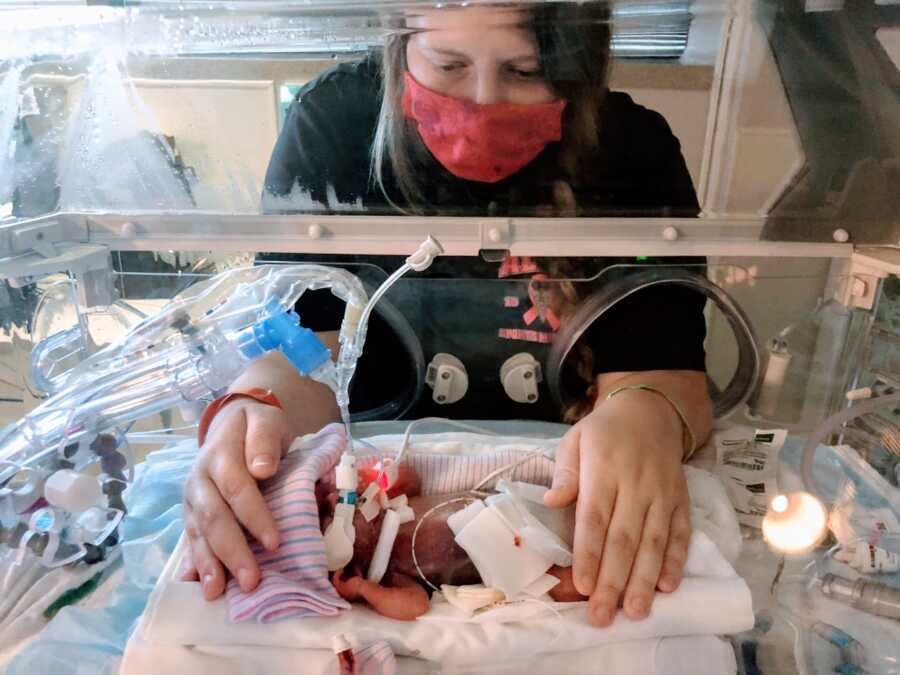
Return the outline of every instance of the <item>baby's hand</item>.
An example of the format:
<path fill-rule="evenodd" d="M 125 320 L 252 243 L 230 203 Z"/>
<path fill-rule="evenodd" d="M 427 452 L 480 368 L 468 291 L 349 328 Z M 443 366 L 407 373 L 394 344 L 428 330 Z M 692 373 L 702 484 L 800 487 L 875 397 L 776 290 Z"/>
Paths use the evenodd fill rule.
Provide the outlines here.
<path fill-rule="evenodd" d="M 343 576 L 344 570 L 342 568 L 334 572 L 332 582 L 339 595 L 344 599 L 350 602 L 356 601 L 360 599 L 364 579 L 357 575 L 344 580 Z"/>

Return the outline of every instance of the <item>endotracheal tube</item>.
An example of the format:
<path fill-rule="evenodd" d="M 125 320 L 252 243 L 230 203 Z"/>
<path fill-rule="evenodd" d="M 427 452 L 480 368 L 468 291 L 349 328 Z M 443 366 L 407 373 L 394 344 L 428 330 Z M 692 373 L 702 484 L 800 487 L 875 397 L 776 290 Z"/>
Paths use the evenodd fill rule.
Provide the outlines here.
<path fill-rule="evenodd" d="M 0 441 L 0 543 L 13 550 L 14 562 L 29 553 L 39 556 L 44 566 L 55 567 L 79 560 L 97 562 L 117 540 L 116 529 L 126 510 L 122 496 L 133 471 L 126 435 L 133 421 L 175 407 L 201 406 L 225 391 L 254 358 L 277 349 L 302 373 L 333 389 L 349 436 L 349 388 L 365 339 L 367 322 L 375 303 L 398 278 L 410 270 L 423 271 L 442 250 L 430 236 L 396 273 L 368 299 L 360 280 L 344 270 L 315 265 L 265 266 L 231 270 L 189 289 L 158 313 L 137 325 L 120 341 L 102 349 L 68 373 L 60 391 L 8 429 Z M 292 307 L 303 292 L 326 288 L 346 303 L 336 360 L 313 332 L 302 326 Z M 84 470 L 99 463 L 100 474 Z"/>

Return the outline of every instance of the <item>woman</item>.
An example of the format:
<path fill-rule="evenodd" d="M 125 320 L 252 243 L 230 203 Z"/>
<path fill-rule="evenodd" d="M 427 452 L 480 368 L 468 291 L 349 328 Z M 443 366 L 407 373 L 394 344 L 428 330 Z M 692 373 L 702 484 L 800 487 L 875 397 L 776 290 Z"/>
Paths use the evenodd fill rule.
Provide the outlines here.
<path fill-rule="evenodd" d="M 532 8 L 474 7 L 426 11 L 406 20 L 410 30 L 389 39 L 384 56 L 338 66 L 303 88 L 289 112 L 267 174 L 264 204 L 268 210 L 291 211 L 312 206 L 335 212 L 363 209 L 426 214 L 626 215 L 696 214 L 697 204 L 678 144 L 661 117 L 606 89 L 609 41 L 605 10 L 594 3 L 540 5 Z M 559 507 L 578 501 L 573 574 L 577 590 L 590 598 L 588 618 L 599 626 L 609 625 L 620 602 L 631 619 L 647 616 L 655 591 L 672 592 L 680 582 L 690 531 L 688 496 L 680 463 L 709 432 L 712 420 L 703 365 L 703 302 L 669 291 L 637 296 L 619 306 L 586 336 L 582 366 L 590 405 L 573 412 L 581 418 L 562 440 L 548 505 Z M 277 354 L 255 362 L 230 390 L 238 394 L 219 404 L 185 492 L 185 521 L 193 559 L 186 578 L 201 578 L 206 598 L 218 597 L 224 588 L 224 565 L 247 591 L 258 583 L 259 572 L 240 525 L 272 550 L 278 543 L 274 524 L 255 482 L 272 475 L 289 440 L 337 418 L 331 392 L 296 375 Z M 500 294 L 505 307 L 535 302 L 536 312 L 515 312 L 527 330 L 500 324 L 490 341 L 482 330 L 491 306 L 454 319 L 451 338 L 477 342 L 477 353 L 545 346 L 578 298 L 571 284 L 558 284 L 555 295 L 540 280 L 522 284 L 520 296 Z M 580 261 L 561 263 L 508 259 L 499 264 L 479 259 L 440 259 L 429 273 L 457 278 L 553 276 L 612 261 Z M 335 347 L 334 320 L 319 302 L 301 309 L 301 317 Z M 499 417 L 511 416 L 487 389 L 470 403 Z M 275 402 L 247 388 L 265 388 L 278 396 Z"/>
<path fill-rule="evenodd" d="M 531 10 L 476 8 L 423 11 L 406 21 L 406 29 L 389 37 L 383 54 L 336 66 L 303 88 L 288 113 L 266 174 L 263 207 L 269 211 L 324 208 L 334 212 L 403 212 L 446 215 L 641 215 L 695 216 L 699 208 L 677 141 L 660 115 L 635 104 L 627 95 L 608 91 L 609 29 L 603 3 L 547 3 Z M 445 115 L 445 129 L 428 129 L 421 118 L 430 114 Z M 494 162 L 504 163 L 497 173 Z"/>

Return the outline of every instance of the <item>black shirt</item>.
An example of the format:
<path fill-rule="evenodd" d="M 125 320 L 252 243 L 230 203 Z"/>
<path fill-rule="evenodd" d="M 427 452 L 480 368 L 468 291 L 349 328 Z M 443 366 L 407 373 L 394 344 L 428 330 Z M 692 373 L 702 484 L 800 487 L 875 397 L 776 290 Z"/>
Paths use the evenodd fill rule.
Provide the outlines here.
<path fill-rule="evenodd" d="M 299 210 L 323 210 L 335 213 L 397 213 L 390 203 L 406 206 L 388 163 L 384 168 L 384 181 L 390 202 L 370 178 L 370 154 L 381 102 L 381 79 L 379 59 L 374 55 L 359 61 L 342 63 L 303 86 L 290 107 L 272 155 L 265 180 L 263 207 L 267 212 L 295 212 Z M 695 216 L 700 209 L 678 142 L 662 115 L 635 103 L 626 93 L 609 92 L 605 99 L 597 155 L 590 170 L 573 179 L 573 189 L 581 216 Z M 557 158 L 559 143 L 550 143 L 531 164 L 508 178 L 492 184 L 459 179 L 428 155 L 414 168 L 425 178 L 426 215 L 534 215 L 534 206 L 548 203 L 553 181 L 559 177 Z"/>
<path fill-rule="evenodd" d="M 439 257 L 425 274 L 410 273 L 385 297 L 408 321 L 421 343 L 426 363 L 438 352 L 450 352 L 465 362 L 470 380 L 469 393 L 458 403 L 442 406 L 432 403 L 429 389 L 409 416 L 432 414 L 462 418 L 525 418 L 557 420 L 560 416 L 544 386 L 537 404 L 517 404 L 507 397 L 499 381 L 499 367 L 508 356 L 527 350 L 543 362 L 559 320 L 536 300 L 529 278 L 534 271 L 547 272 L 547 260 L 511 260 L 503 266 L 474 257 Z M 370 153 L 380 105 L 380 68 L 376 55 L 334 67 L 303 87 L 290 107 L 266 174 L 263 208 L 269 212 L 397 213 L 393 204 L 406 205 L 388 165 L 384 167 L 384 182 L 390 201 L 370 177 Z M 591 171 L 583 172 L 572 186 L 580 215 L 693 216 L 700 210 L 678 143 L 662 116 L 633 102 L 626 94 L 610 92 L 606 98 L 598 155 Z M 704 299 L 694 292 L 676 287 L 657 287 L 634 295 L 615 306 L 586 332 L 585 339 L 594 351 L 594 373 L 664 369 L 704 370 Z M 426 187 L 427 212 L 444 215 L 531 215 L 551 191 L 558 143 L 552 143 L 527 167 L 494 185 L 458 179 L 430 156 L 415 166 Z M 407 360 L 391 328 L 377 317 L 373 321 L 354 383 L 353 410 L 368 410 L 398 395 L 409 383 Z M 402 256 L 344 256 L 304 255 L 299 259 L 344 266 L 358 274 L 373 288 L 403 262 Z M 303 325 L 318 331 L 338 329 L 343 306 L 327 292 L 307 292 L 297 305 Z M 569 276 L 591 277 L 616 264 L 637 262 L 632 258 L 585 258 L 569 260 Z M 626 273 L 618 268 L 591 282 L 574 284 L 581 297 L 609 277 Z M 702 264 L 702 259 L 666 259 L 641 261 L 670 264 Z M 299 256 L 277 255 L 278 260 L 296 260 Z"/>

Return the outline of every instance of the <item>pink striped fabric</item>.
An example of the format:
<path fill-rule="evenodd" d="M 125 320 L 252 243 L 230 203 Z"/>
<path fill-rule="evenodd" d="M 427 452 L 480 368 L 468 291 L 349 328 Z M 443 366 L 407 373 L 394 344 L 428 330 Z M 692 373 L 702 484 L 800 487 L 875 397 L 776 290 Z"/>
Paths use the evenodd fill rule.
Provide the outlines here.
<path fill-rule="evenodd" d="M 480 454 L 458 455 L 427 453 L 416 453 L 414 443 L 403 460 L 418 474 L 421 481 L 421 491 L 422 495 L 442 494 L 465 491 L 474 488 L 483 478 L 492 473 L 523 459 L 525 453 L 534 452 L 535 448 L 518 450 L 513 448 Z M 501 476 L 511 480 L 549 486 L 553 477 L 554 462 L 545 456 L 537 455 L 492 480 L 481 489 L 491 489 Z M 377 460 L 374 455 L 358 457 L 357 466 L 363 468 L 373 465 Z"/>
<path fill-rule="evenodd" d="M 260 584 L 250 593 L 242 593 L 236 579 L 229 579 L 226 594 L 230 618 L 234 621 L 255 620 L 261 624 L 291 617 L 314 616 L 332 616 L 350 605 L 338 595 L 328 578 L 324 541 L 321 532 L 314 490 L 315 482 L 335 466 L 346 445 L 343 427 L 335 423 L 324 428 L 301 447 L 286 456 L 275 476 L 261 484 L 262 492 L 275 517 L 280 536 L 280 548 L 274 552 L 268 552 L 256 541 L 251 541 L 251 547 L 261 567 L 262 578 Z"/>
<path fill-rule="evenodd" d="M 364 647 L 353 651 L 356 663 L 356 675 L 395 675 L 397 669 L 395 656 L 389 644 L 385 641 L 379 640 Z"/>

